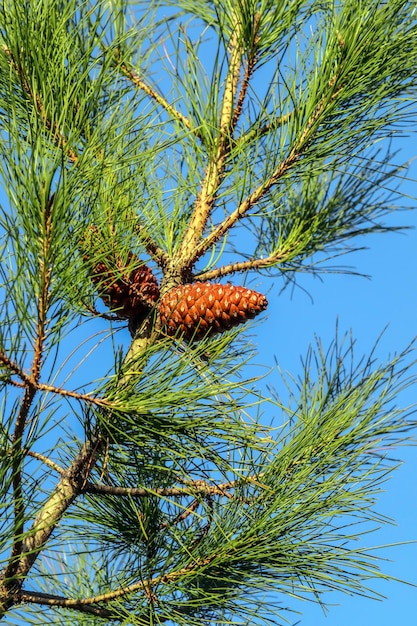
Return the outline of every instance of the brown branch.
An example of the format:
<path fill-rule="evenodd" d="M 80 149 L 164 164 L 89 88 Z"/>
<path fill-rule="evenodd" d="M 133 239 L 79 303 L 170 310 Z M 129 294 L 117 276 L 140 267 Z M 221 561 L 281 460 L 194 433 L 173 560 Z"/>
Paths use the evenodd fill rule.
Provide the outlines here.
<path fill-rule="evenodd" d="M 200 273 L 195 275 L 195 278 L 201 281 L 212 280 L 217 279 L 230 274 L 258 269 L 264 269 L 285 261 L 291 253 L 290 249 L 283 251 L 279 251 L 265 258 L 253 259 L 246 261 L 233 263 L 211 270 Z"/>
<path fill-rule="evenodd" d="M 89 482 L 86 483 L 83 489 L 83 493 L 112 495 L 145 497 L 151 495 L 157 495 L 169 497 L 172 496 L 194 496 L 198 493 L 204 495 L 214 495 L 231 496 L 227 492 L 234 488 L 235 483 L 225 483 L 222 485 L 211 485 L 202 481 L 191 482 L 190 486 L 184 487 L 159 488 L 151 489 L 124 487 L 94 484 Z"/>
<path fill-rule="evenodd" d="M 139 235 L 141 241 L 145 247 L 148 253 L 159 266 L 163 269 L 168 265 L 169 261 L 169 257 L 152 239 L 143 225 L 138 222 L 137 221 L 134 227 L 135 232 Z"/>
<path fill-rule="evenodd" d="M 251 76 L 253 72 L 255 64 L 255 58 L 251 58 L 248 62 L 246 66 L 244 75 L 237 101 L 236 105 L 233 112 L 232 123 L 232 128 L 235 128 L 239 118 L 242 112 L 244 101 L 245 100 Z"/>
<path fill-rule="evenodd" d="M 233 114 L 232 127 L 235 128 L 241 114 L 249 85 L 250 79 L 254 71 L 257 60 L 259 37 L 258 33 L 260 24 L 260 13 L 256 13 L 254 16 L 253 25 L 253 47 L 252 52 L 250 55 L 246 66 L 242 83 Z"/>
<path fill-rule="evenodd" d="M 177 515 L 174 519 L 168 522 L 161 523 L 159 526 L 159 530 L 169 528 L 176 525 L 182 521 L 183 521 L 193 513 L 199 507 L 200 501 L 196 499 L 183 511 Z"/>
<path fill-rule="evenodd" d="M 25 382 L 19 382 L 12 379 L 6 379 L 5 382 L 14 386 L 21 388 L 31 387 L 35 391 L 43 391 L 53 393 L 57 395 L 61 395 L 63 397 L 68 397 L 93 404 L 100 407 L 105 407 L 109 408 L 111 406 L 111 402 L 102 398 L 92 396 L 88 394 L 85 394 L 69 390 L 43 383 L 33 383 L 29 376 Z M 125 321 L 118 318 L 116 319 L 119 321 Z M 26 377 L 27 375 L 22 372 L 21 373 Z"/>
<path fill-rule="evenodd" d="M 102 398 L 92 396 L 88 394 L 83 394 L 78 392 L 72 391 L 46 384 L 42 383 L 38 383 L 36 387 L 37 390 L 44 391 L 60 395 L 64 397 L 68 397 L 83 401 L 101 407 L 105 407 L 109 408 L 111 406 L 111 402 Z"/>
<path fill-rule="evenodd" d="M 11 443 L 13 499 L 14 505 L 14 537 L 11 552 L 5 574 L 5 578 L 13 578 L 18 570 L 20 556 L 24 547 L 23 542 L 25 509 L 22 484 L 22 463 L 24 454 L 22 448 L 23 437 L 27 419 L 37 388 L 40 375 L 46 329 L 47 314 L 49 306 L 51 269 L 47 262 L 52 236 L 52 222 L 51 215 L 53 207 L 54 194 L 48 200 L 44 209 L 44 232 L 41 241 L 41 247 L 39 263 L 40 285 L 40 291 L 37 301 L 37 317 L 36 332 L 34 340 L 34 350 L 30 376 L 25 376 L 25 392 L 16 421 Z M 19 373 L 22 373 L 19 367 Z"/>
<path fill-rule="evenodd" d="M 20 602 L 30 603 L 34 603 L 47 606 L 64 606 L 60 603 L 68 602 L 68 598 L 61 596 L 39 592 L 30 591 L 26 590 L 22 590 L 17 597 Z M 120 612 L 117 612 L 102 608 L 90 606 L 79 605 L 81 606 L 72 606 L 68 607 L 81 612 L 108 619 L 120 619 Z"/>
<path fill-rule="evenodd" d="M 53 393 L 64 397 L 68 397 L 83 401 L 102 407 L 107 407 L 112 406 L 110 402 L 104 399 L 85 394 L 38 382 L 31 376 L 27 375 L 19 366 L 2 353 L 0 353 L 0 360 L 17 375 L 22 378 L 22 383 L 9 379 L 4 381 L 17 387 L 31 388 L 33 392 L 42 391 Z"/>
<path fill-rule="evenodd" d="M 197 559 L 185 567 L 173 572 L 138 582 L 126 587 L 121 587 L 112 591 L 88 598 L 76 599 L 71 599 L 45 594 L 48 605 L 69 608 L 75 608 L 79 610 L 84 610 L 84 607 L 100 603 L 111 601 L 133 593 L 142 590 L 147 594 L 156 584 L 170 582 L 187 575 L 209 564 L 217 557 L 214 555 L 205 559 Z"/>
<path fill-rule="evenodd" d="M 41 391 L 50 392 L 65 397 L 69 397 L 87 402 L 103 407 L 108 407 L 111 403 L 104 399 L 93 397 L 88 394 L 84 394 L 43 383 L 37 382 L 35 378 L 26 374 L 21 368 L 4 354 L 0 352 L 0 361 L 22 379 L 23 383 L 19 383 L 10 379 L 5 381 L 18 387 L 22 387 L 22 386 L 31 388 L 34 392 L 38 390 Z"/>
<path fill-rule="evenodd" d="M 32 384 L 32 380 L 30 376 L 23 371 L 18 364 L 11 360 L 7 355 L 0 351 L 0 362 L 15 374 L 20 377 L 26 386 Z M 13 383 L 13 381 L 8 381 Z"/>
<path fill-rule="evenodd" d="M 4 378 L 0 381 L 18 388 L 25 388 L 25 383 L 18 381 L 16 381 L 10 378 Z"/>
<path fill-rule="evenodd" d="M 196 260 L 199 258 L 231 229 L 238 221 L 248 213 L 251 208 L 259 202 L 262 198 L 279 180 L 298 159 L 301 155 L 301 152 L 297 153 L 294 149 L 287 158 L 282 161 L 270 177 L 259 186 L 230 214 L 204 239 L 196 247 L 194 256 Z"/>

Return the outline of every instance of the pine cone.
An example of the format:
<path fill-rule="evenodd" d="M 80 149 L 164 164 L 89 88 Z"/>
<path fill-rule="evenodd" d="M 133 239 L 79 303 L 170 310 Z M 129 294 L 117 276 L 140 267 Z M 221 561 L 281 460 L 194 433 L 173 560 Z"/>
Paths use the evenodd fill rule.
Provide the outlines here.
<path fill-rule="evenodd" d="M 212 334 L 229 329 L 254 317 L 266 308 L 267 300 L 265 296 L 255 291 L 239 286 L 196 282 L 198 283 L 181 285 L 168 292 L 162 299 L 159 306 L 161 322 L 167 335 L 175 335 L 178 331 L 182 332 L 186 339 L 198 339 L 207 334 Z"/>
<path fill-rule="evenodd" d="M 94 268 L 92 274 L 92 279 L 95 284 L 99 286 L 99 294 L 108 308 L 112 310 L 119 317 L 124 319 L 139 316 L 154 306 L 159 297 L 159 288 L 157 280 L 149 267 L 144 264 L 138 268 L 121 275 L 118 273 L 116 278 L 114 272 L 108 268 L 105 262 L 100 262 Z M 138 258 L 133 253 L 129 253 L 128 258 L 128 263 Z"/>

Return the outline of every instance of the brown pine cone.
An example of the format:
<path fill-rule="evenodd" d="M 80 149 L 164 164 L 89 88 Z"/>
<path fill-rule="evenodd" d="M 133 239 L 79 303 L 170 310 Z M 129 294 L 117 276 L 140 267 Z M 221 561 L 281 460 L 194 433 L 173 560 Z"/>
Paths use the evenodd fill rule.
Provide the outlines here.
<path fill-rule="evenodd" d="M 178 331 L 182 333 L 186 339 L 199 339 L 205 335 L 221 332 L 255 317 L 267 307 L 267 300 L 265 296 L 255 291 L 239 286 L 196 282 L 198 283 L 180 285 L 167 293 L 162 299 L 159 306 L 161 322 L 167 335 L 175 335 Z"/>
<path fill-rule="evenodd" d="M 154 306 L 159 297 L 159 288 L 157 280 L 149 267 L 144 264 L 138 268 L 127 272 L 121 275 L 117 272 L 117 278 L 112 270 L 107 267 L 106 263 L 102 261 L 95 266 L 92 273 L 92 280 L 98 287 L 100 296 L 108 308 L 114 312 L 117 316 L 123 319 L 139 316 Z M 128 258 L 128 263 L 138 258 L 133 253 L 129 253 Z"/>

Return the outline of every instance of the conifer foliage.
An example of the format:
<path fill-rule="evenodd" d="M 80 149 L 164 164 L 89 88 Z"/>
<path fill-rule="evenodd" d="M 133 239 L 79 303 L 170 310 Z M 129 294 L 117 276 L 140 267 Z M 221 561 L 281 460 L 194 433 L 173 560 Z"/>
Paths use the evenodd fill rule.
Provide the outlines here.
<path fill-rule="evenodd" d="M 399 393 L 417 380 L 409 349 L 381 364 L 371 356 L 357 360 L 350 336 L 308 348 L 300 369 L 287 379 L 275 369 L 265 381 L 253 363 L 258 320 L 275 330 L 280 321 L 266 315 L 288 283 L 296 284 L 300 273 L 340 270 L 333 259 L 354 249 L 370 233 L 390 231 L 383 218 L 392 211 L 392 192 L 405 170 L 390 164 L 389 140 L 416 123 L 417 14 L 415 2 L 400 0 L 137 0 L 0 0 L 0 378 L 2 417 L 0 432 L 0 621 L 6 624 L 125 625 L 131 626 L 284 623 L 294 597 L 323 601 L 331 589 L 371 596 L 370 578 L 386 577 L 360 538 L 371 522 L 383 522 L 376 509 L 378 486 L 393 468 L 390 449 L 410 436 L 416 425 L 411 409 L 401 405 Z"/>

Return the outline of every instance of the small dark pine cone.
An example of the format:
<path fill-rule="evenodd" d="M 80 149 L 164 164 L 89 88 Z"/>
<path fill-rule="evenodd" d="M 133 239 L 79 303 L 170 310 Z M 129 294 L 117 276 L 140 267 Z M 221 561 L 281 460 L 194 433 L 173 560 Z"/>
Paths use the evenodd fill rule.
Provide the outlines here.
<path fill-rule="evenodd" d="M 186 339 L 198 339 L 209 334 L 219 333 L 230 328 L 253 318 L 267 307 L 267 300 L 265 296 L 248 288 L 226 284 L 198 283 L 181 285 L 168 292 L 162 299 L 159 305 L 162 326 L 168 335 L 174 335 L 178 332 L 182 332 Z"/>
<path fill-rule="evenodd" d="M 159 297 L 159 288 L 157 280 L 149 267 L 144 264 L 138 268 L 130 271 L 123 274 L 117 273 L 117 278 L 112 270 L 107 267 L 105 262 L 100 262 L 94 268 L 92 274 L 92 280 L 98 287 L 100 296 L 108 308 L 118 316 L 123 319 L 140 316 L 154 306 Z M 128 258 L 128 263 L 138 258 L 130 252 Z"/>

